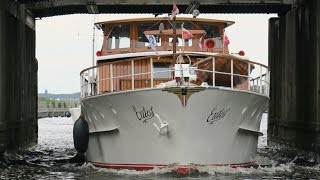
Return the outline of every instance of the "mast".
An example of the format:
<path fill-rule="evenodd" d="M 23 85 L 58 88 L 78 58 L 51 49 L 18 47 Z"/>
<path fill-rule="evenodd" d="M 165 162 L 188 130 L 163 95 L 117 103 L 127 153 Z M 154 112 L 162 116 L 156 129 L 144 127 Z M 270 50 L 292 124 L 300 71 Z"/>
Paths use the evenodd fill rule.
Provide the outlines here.
<path fill-rule="evenodd" d="M 177 46 L 176 42 L 177 40 L 176 31 L 176 16 L 174 16 L 173 19 L 173 65 L 175 64 L 176 58 L 176 44 Z"/>
<path fill-rule="evenodd" d="M 92 40 L 92 66 L 95 66 L 95 55 L 94 51 L 95 45 L 95 16 L 94 14 L 93 21 L 93 33 L 92 37 L 93 35 Z M 93 72 L 92 75 L 94 75 Z"/>
<path fill-rule="evenodd" d="M 184 53 L 185 40 L 184 39 L 183 29 L 184 23 L 182 23 L 181 25 L 181 29 L 182 43 L 182 53 Z"/>
<path fill-rule="evenodd" d="M 92 67 L 96 66 L 95 65 L 95 55 L 94 51 L 95 47 L 95 15 L 94 13 L 93 20 L 93 28 L 92 43 Z M 89 78 L 91 82 L 91 94 L 94 95 L 95 88 L 94 86 L 95 80 L 94 76 L 95 78 L 94 68 L 92 68 L 91 71 L 92 71 L 91 74 L 91 78 Z"/>

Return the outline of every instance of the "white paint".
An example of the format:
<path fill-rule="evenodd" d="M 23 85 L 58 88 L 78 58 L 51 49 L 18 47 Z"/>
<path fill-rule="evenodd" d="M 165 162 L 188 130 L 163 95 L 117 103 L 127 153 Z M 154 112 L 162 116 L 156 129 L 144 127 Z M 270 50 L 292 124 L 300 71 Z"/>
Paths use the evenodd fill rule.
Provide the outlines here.
<path fill-rule="evenodd" d="M 266 111 L 262 108 L 252 109 L 252 102 L 259 102 L 254 106 L 265 107 L 268 102 L 268 97 L 251 92 L 213 88 L 207 88 L 202 91 L 192 94 L 188 101 L 186 107 L 183 107 L 178 96 L 160 88 L 135 91 L 130 91 L 101 95 L 83 99 L 85 105 L 95 103 L 94 107 L 85 106 L 85 113 L 91 113 L 103 111 L 106 117 L 94 122 L 89 122 L 89 130 L 94 133 L 90 134 L 89 147 L 86 153 L 86 160 L 100 163 L 139 164 L 170 164 L 175 163 L 216 164 L 243 163 L 251 161 L 256 155 L 258 137 L 255 133 L 250 134 L 238 132 L 239 126 L 242 120 L 246 120 L 245 125 L 246 129 L 250 129 L 254 132 L 259 132 L 259 127 L 255 125 L 260 121 L 259 117 L 245 118 L 251 116 L 252 111 Z M 142 120 L 139 120 L 132 106 L 139 110 L 143 109 L 147 110 L 152 107 L 154 114 L 162 115 L 160 119 L 153 115 L 145 124 Z M 207 122 L 210 115 L 215 107 L 217 111 L 229 109 L 223 117 L 219 117 L 211 124 Z M 111 102 L 114 108 L 118 110 L 118 120 L 114 119 L 112 113 L 108 108 Z M 114 134 L 102 133 L 118 126 L 119 134 Z M 100 146 L 102 148 L 104 156 L 103 157 L 96 153 Z M 160 120 L 164 124 L 168 124 L 162 133 Z M 242 114 L 244 107 L 248 110 Z M 101 141 L 97 141 L 97 135 Z M 158 128 L 155 128 L 155 123 Z"/>

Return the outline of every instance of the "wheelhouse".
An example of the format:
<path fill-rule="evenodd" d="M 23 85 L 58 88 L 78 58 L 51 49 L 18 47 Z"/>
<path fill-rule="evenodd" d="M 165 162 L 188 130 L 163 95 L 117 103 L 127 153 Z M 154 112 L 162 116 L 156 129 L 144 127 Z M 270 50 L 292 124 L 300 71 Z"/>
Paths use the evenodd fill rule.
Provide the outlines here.
<path fill-rule="evenodd" d="M 104 39 L 101 51 L 101 55 L 109 55 L 123 53 L 130 53 L 154 51 L 148 47 L 149 42 L 145 35 L 155 35 L 157 43 L 157 51 L 173 51 L 173 23 L 166 17 L 161 18 L 143 18 L 137 19 L 119 20 L 96 23 L 99 28 L 104 31 Z M 227 49 L 223 48 L 224 29 L 235 22 L 230 21 L 194 18 L 177 18 L 176 22 L 177 50 L 178 52 L 183 47 L 181 26 L 182 22 L 184 28 L 192 33 L 194 38 L 184 39 L 184 51 L 205 52 L 214 52 L 218 53 L 227 52 Z M 213 48 L 204 47 L 200 48 L 200 38 L 214 40 L 215 44 Z M 162 26 L 163 30 L 158 29 Z"/>

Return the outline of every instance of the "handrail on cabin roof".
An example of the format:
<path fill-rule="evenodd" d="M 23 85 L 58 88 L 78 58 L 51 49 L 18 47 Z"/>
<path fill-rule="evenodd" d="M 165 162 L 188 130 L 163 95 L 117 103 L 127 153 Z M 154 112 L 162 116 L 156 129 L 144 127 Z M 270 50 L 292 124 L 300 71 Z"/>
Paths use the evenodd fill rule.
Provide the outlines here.
<path fill-rule="evenodd" d="M 169 20 L 169 17 L 148 17 L 144 18 L 138 18 L 122 19 L 112 20 L 99 22 L 95 23 L 96 27 L 97 25 L 106 24 L 116 24 L 123 23 L 142 22 L 156 21 L 165 20 Z M 226 28 L 227 27 L 232 25 L 236 22 L 233 21 L 223 20 L 204 18 L 200 18 L 182 17 L 176 17 L 176 21 L 186 21 L 199 22 L 218 23 L 224 23 Z"/>

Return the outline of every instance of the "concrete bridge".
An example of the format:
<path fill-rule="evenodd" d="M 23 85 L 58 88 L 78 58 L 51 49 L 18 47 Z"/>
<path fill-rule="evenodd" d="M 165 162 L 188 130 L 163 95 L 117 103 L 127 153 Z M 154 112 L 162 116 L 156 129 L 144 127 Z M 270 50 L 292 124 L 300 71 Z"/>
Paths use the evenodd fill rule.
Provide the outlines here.
<path fill-rule="evenodd" d="M 284 144 L 307 150 L 320 152 L 320 1 L 315 0 L 193 0 L 176 0 L 182 13 L 191 13 L 194 8 L 198 8 L 201 13 L 278 13 L 279 17 L 270 19 L 269 24 L 269 65 L 271 69 L 271 82 L 268 133 L 269 144 Z M 79 13 L 152 13 L 156 15 L 171 12 L 172 0 L 151 1 L 121 0 L 108 1 L 100 0 L 0 0 L 0 7 L 0 143 L 0 153 L 32 145 L 37 142 L 37 61 L 35 57 L 35 19 L 43 17 Z"/>

